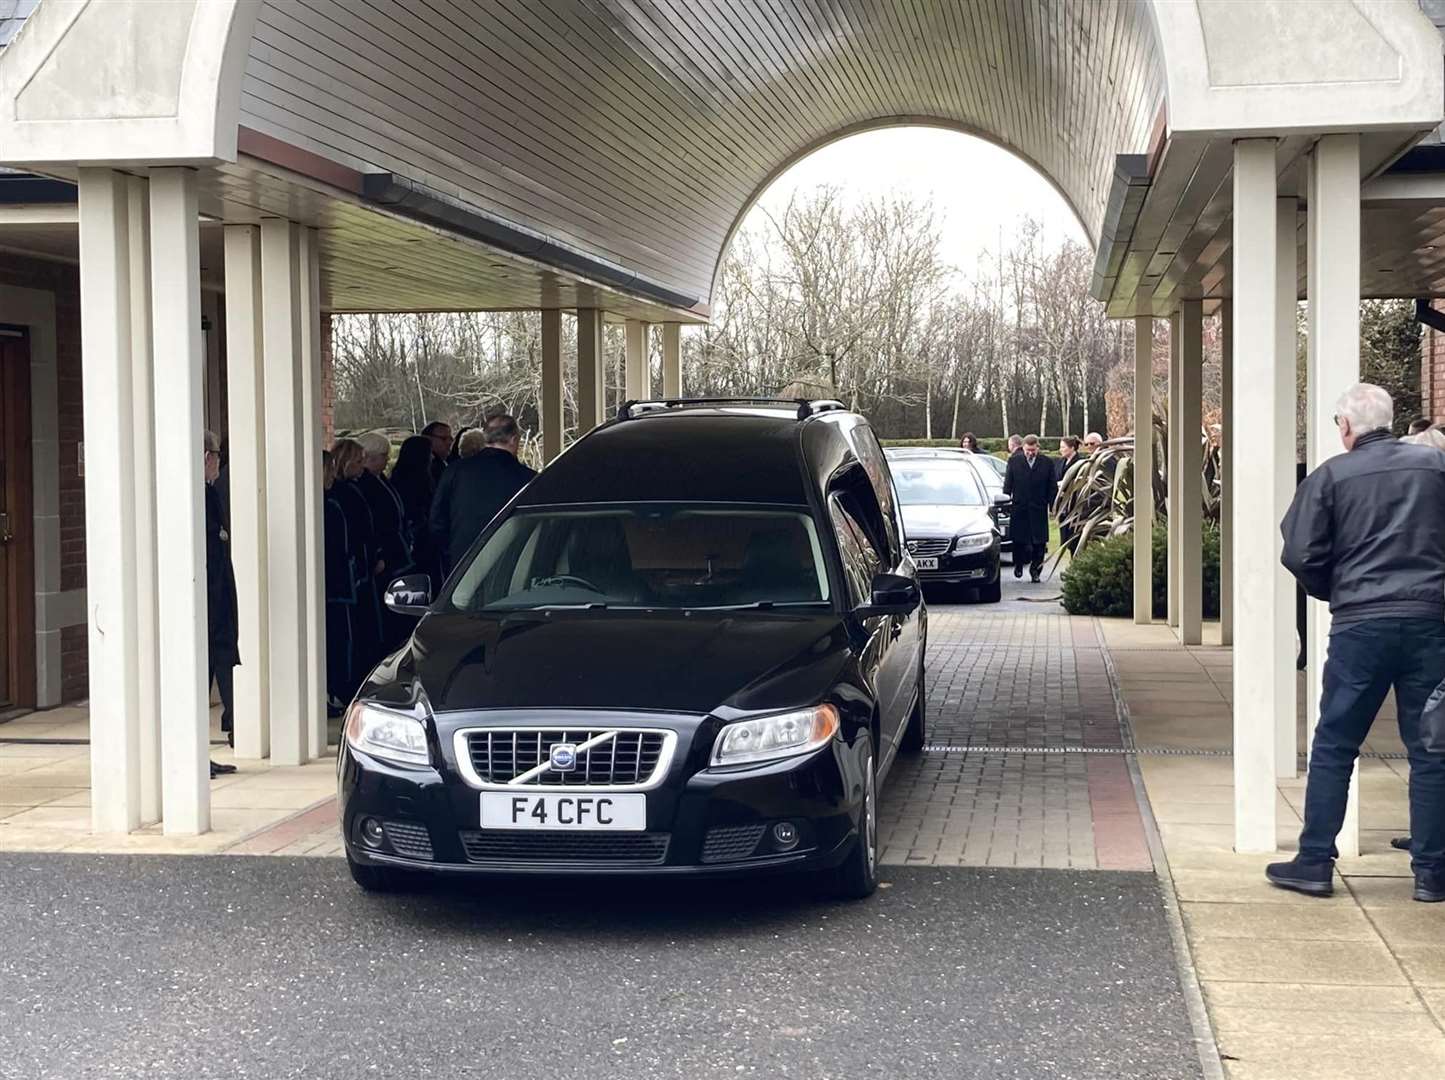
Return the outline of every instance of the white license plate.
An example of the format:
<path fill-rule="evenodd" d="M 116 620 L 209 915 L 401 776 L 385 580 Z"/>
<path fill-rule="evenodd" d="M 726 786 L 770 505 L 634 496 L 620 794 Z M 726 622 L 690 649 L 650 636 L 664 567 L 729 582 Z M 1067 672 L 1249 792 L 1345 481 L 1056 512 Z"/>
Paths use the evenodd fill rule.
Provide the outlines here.
<path fill-rule="evenodd" d="M 643 831 L 646 827 L 646 796 L 642 794 L 514 794 L 507 792 L 483 792 L 481 796 L 481 827 L 485 829 L 517 829 L 576 831 Z"/>
<path fill-rule="evenodd" d="M 938 557 L 918 557 L 914 559 L 917 570 L 936 570 L 940 567 Z"/>

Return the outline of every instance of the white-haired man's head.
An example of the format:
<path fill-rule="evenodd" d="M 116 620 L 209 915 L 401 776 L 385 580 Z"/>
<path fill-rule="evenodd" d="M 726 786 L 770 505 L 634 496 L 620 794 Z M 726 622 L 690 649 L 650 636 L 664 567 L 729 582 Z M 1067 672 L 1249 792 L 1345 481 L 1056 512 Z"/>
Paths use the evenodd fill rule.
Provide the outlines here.
<path fill-rule="evenodd" d="M 1359 438 L 1371 432 L 1381 430 L 1390 431 L 1394 418 L 1393 402 L 1387 391 L 1374 384 L 1360 383 L 1351 387 L 1342 394 L 1336 405 L 1335 419 L 1342 443 L 1347 450 L 1352 449 Z"/>
<path fill-rule="evenodd" d="M 374 474 L 380 474 L 386 466 L 390 453 L 390 442 L 384 434 L 376 431 L 370 431 L 357 436 L 356 440 L 360 445 L 365 455 L 364 467 Z"/>
<path fill-rule="evenodd" d="M 1101 448 L 1104 440 L 1101 434 L 1097 432 L 1088 432 L 1083 439 L 1083 445 L 1087 453 L 1092 454 Z"/>

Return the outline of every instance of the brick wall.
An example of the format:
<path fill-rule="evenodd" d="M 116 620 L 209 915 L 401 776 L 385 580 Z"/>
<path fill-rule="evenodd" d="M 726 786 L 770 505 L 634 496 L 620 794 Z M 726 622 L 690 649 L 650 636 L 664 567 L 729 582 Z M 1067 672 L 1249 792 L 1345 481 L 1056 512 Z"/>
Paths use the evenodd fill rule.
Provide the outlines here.
<path fill-rule="evenodd" d="M 334 440 L 335 427 L 334 422 L 334 406 L 335 394 L 333 358 L 332 316 L 322 313 L 320 320 L 321 403 L 322 445 L 328 449 Z"/>
<path fill-rule="evenodd" d="M 1423 416 L 1430 417 L 1437 421 L 1445 421 L 1445 334 L 1427 327 L 1422 335 L 1421 390 L 1421 411 Z M 1438 301 L 1431 303 L 1438 310 L 1445 310 L 1445 303 Z"/>
<path fill-rule="evenodd" d="M 67 591 L 85 588 L 85 506 L 83 480 L 79 470 L 79 451 L 83 434 L 78 270 L 75 266 L 0 254 L 0 288 L 10 286 L 53 292 L 56 300 L 59 488 L 60 589 Z M 66 702 L 87 696 L 87 628 L 84 624 L 62 629 L 62 694 Z"/>

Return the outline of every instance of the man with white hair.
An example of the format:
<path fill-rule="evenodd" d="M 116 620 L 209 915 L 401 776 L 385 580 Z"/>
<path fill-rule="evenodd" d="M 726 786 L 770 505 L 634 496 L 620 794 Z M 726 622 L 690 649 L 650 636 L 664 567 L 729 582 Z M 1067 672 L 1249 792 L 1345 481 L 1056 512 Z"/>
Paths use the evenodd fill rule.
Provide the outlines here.
<path fill-rule="evenodd" d="M 1445 902 L 1445 754 L 1428 752 L 1421 735 L 1421 713 L 1430 694 L 1445 677 L 1445 455 L 1426 447 L 1406 444 L 1392 437 L 1393 402 L 1379 386 L 1358 383 L 1339 398 L 1335 420 L 1346 453 L 1328 459 L 1304 479 L 1283 522 L 1283 562 L 1310 595 L 1329 603 L 1332 619 L 1319 721 L 1313 741 L 1298 855 L 1289 862 L 1270 864 L 1265 875 L 1276 886 L 1322 897 L 1332 892 L 1336 837 L 1343 823 L 1349 783 L 1358 753 L 1389 690 L 1394 688 L 1400 735 L 1408 754 L 1414 900 Z"/>
<path fill-rule="evenodd" d="M 443 554 L 445 571 L 449 573 L 492 519 L 536 473 L 518 459 L 521 430 L 515 418 L 507 413 L 488 418 L 482 428 L 484 447 L 474 455 L 461 458 L 447 469 L 434 497 L 429 519 L 434 539 Z"/>

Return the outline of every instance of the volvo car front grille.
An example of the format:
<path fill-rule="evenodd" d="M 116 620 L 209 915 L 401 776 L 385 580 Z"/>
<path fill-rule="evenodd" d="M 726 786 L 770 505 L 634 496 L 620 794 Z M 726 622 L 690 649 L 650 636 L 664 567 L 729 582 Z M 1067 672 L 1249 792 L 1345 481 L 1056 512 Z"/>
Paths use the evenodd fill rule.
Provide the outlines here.
<path fill-rule="evenodd" d="M 919 539 L 906 541 L 910 555 L 925 557 L 945 554 L 952 543 L 952 539 Z"/>
<path fill-rule="evenodd" d="M 605 832 L 587 833 L 495 830 L 461 831 L 460 836 L 468 860 L 474 862 L 574 863 L 589 862 L 659 864 L 665 859 L 670 834 L 657 832 Z"/>
<path fill-rule="evenodd" d="M 654 729 L 473 728 L 457 732 L 455 749 L 464 774 L 476 786 L 489 787 L 644 789 L 661 781 L 669 764 L 676 737 L 673 732 Z M 571 756 L 552 754 L 559 745 L 573 748 Z"/>

